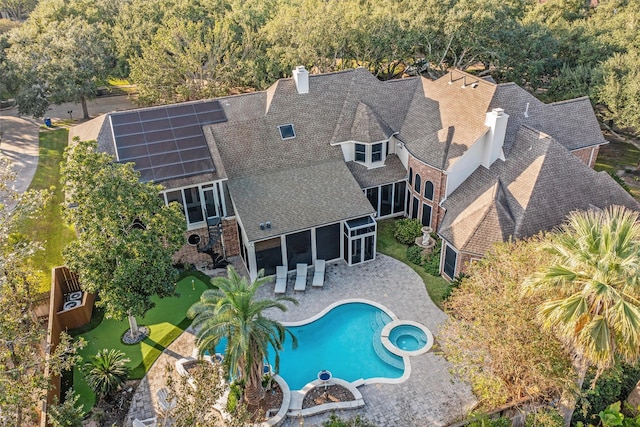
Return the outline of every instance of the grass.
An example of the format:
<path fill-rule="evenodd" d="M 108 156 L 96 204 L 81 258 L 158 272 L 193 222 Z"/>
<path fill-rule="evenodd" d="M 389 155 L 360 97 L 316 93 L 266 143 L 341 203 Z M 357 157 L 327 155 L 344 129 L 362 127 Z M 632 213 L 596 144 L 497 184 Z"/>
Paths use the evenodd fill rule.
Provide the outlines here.
<path fill-rule="evenodd" d="M 640 149 L 630 143 L 616 140 L 611 140 L 609 144 L 601 146 L 599 152 L 594 169 L 598 171 L 606 171 L 615 174 L 619 171 L 623 171 L 630 168 L 635 169 L 638 163 L 640 156 Z M 637 186 L 631 186 L 631 193 L 636 200 L 640 200 L 640 188 Z"/>
<path fill-rule="evenodd" d="M 395 219 L 378 221 L 377 251 L 401 261 L 409 266 L 423 279 L 427 291 L 432 300 L 438 307 L 442 308 L 444 297 L 448 292 L 450 285 L 444 278 L 433 276 L 427 273 L 422 266 L 415 264 L 408 260 L 406 252 L 408 246 L 397 241 L 394 235 Z"/>
<path fill-rule="evenodd" d="M 40 132 L 40 142 L 38 166 L 29 190 L 52 190 L 52 198 L 43 209 L 42 213 L 35 218 L 27 219 L 20 224 L 18 232 L 27 236 L 30 240 L 43 242 L 44 250 L 38 252 L 31 260 L 38 277 L 38 287 L 40 292 L 49 292 L 51 283 L 51 269 L 63 264 L 62 251 L 65 246 L 75 238 L 75 232 L 73 228 L 65 225 L 62 219 L 61 207 L 64 200 L 64 196 L 60 182 L 60 166 L 62 162 L 64 149 L 67 145 L 68 133 L 67 129 L 60 129 Z"/>
<path fill-rule="evenodd" d="M 198 301 L 202 292 L 209 287 L 208 282 L 201 281 L 199 276 L 191 276 L 187 275 L 177 283 L 178 297 L 164 298 L 153 297 L 156 306 L 146 314 L 144 318 L 137 319 L 140 326 L 147 326 L 150 330 L 150 335 L 140 343 L 133 345 L 122 344 L 121 338 L 129 327 L 128 320 L 118 321 L 111 319 L 104 319 L 99 310 L 95 310 L 90 324 L 70 332 L 74 337 L 83 337 L 87 342 L 87 346 L 79 352 L 85 362 L 103 348 L 122 350 L 131 361 L 127 364 L 130 368 L 130 379 L 141 379 L 167 346 L 173 342 L 190 324 L 191 320 L 186 317 L 187 310 L 194 302 Z M 80 395 L 79 404 L 84 404 L 84 410 L 89 411 L 95 403 L 95 395 L 88 386 L 77 366 L 75 366 L 73 376 L 73 387 L 75 392 Z M 194 288 L 192 290 L 192 279 Z"/>

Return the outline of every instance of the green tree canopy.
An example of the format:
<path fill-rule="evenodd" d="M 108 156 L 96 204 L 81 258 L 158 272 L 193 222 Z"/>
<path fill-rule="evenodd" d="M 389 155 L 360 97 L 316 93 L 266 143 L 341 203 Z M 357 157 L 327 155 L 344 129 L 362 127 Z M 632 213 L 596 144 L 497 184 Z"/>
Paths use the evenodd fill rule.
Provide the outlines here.
<path fill-rule="evenodd" d="M 10 46 L 7 50 L 7 61 L 13 72 L 12 76 L 19 88 L 16 97 L 20 114 L 28 114 L 38 117 L 44 116 L 50 104 L 58 104 L 72 101 L 81 103 L 85 119 L 89 118 L 86 101 L 96 96 L 99 79 L 105 77 L 110 64 L 111 50 L 110 40 L 102 25 L 90 22 L 86 17 L 69 13 L 52 14 L 50 8 L 56 11 L 56 0 L 48 0 L 40 3 L 26 22 L 21 26 L 11 31 L 9 40 Z"/>
<path fill-rule="evenodd" d="M 156 294 L 162 297 L 174 295 L 177 272 L 172 264 L 172 256 L 184 242 L 185 220 L 179 205 L 174 203 L 168 206 L 157 196 L 162 186 L 139 182 L 139 173 L 134 170 L 132 163 L 124 164 L 115 163 L 109 154 L 96 152 L 96 142 L 76 142 L 67 149 L 62 181 L 66 192 L 74 203 L 74 207 L 65 207 L 64 212 L 65 218 L 80 230 L 80 237 L 66 248 L 63 255 L 69 268 L 78 274 L 83 287 L 87 292 L 99 293 L 100 298 L 96 304 L 104 308 L 106 317 L 121 320 L 128 316 L 142 316 L 155 305 L 150 298 Z M 132 322 L 132 333 L 137 331 Z"/>
<path fill-rule="evenodd" d="M 227 338 L 228 343 L 225 355 L 225 364 L 231 377 L 243 379 L 246 383 L 244 396 L 249 405 L 256 405 L 264 396 L 265 392 L 262 385 L 263 365 L 271 346 L 276 352 L 275 369 L 279 366 L 279 352 L 283 347 L 283 342 L 288 332 L 296 345 L 296 338 L 278 322 L 264 316 L 264 312 L 269 309 L 288 310 L 282 302 L 287 301 L 297 304 L 296 300 L 289 297 L 279 296 L 274 299 L 256 299 L 255 294 L 259 287 L 266 283 L 269 279 L 263 277 L 263 271 L 259 271 L 258 278 L 251 284 L 246 277 L 241 277 L 233 267 L 228 266 L 228 277 L 217 277 L 211 281 L 215 288 L 204 291 L 199 302 L 195 303 L 188 311 L 188 316 L 194 319 L 193 325 L 197 330 L 197 346 L 201 354 L 214 348 L 222 338 Z"/>

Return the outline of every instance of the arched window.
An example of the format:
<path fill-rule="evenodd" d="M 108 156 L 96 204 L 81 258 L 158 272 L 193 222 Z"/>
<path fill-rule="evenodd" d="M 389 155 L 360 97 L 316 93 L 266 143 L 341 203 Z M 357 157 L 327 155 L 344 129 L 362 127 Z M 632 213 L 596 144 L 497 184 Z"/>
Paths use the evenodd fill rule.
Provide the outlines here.
<path fill-rule="evenodd" d="M 424 197 L 429 200 L 433 200 L 434 190 L 434 186 L 432 182 L 430 181 L 426 181 L 425 184 L 424 193 Z"/>
<path fill-rule="evenodd" d="M 413 170 L 410 166 L 409 172 L 409 176 L 408 181 L 410 186 L 411 185 L 413 181 L 412 182 L 413 178 Z"/>
<path fill-rule="evenodd" d="M 418 193 L 420 193 L 421 189 L 421 178 L 419 174 L 416 174 L 415 177 L 414 190 Z"/>

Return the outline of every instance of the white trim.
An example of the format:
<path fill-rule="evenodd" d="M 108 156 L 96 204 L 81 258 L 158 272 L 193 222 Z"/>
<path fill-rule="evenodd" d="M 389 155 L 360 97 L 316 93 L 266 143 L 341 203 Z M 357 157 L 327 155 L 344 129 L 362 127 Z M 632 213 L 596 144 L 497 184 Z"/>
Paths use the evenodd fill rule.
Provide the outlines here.
<path fill-rule="evenodd" d="M 590 153 L 589 160 L 587 165 L 590 167 L 593 167 L 591 166 L 594 154 L 595 148 L 597 147 L 592 147 Z"/>
<path fill-rule="evenodd" d="M 455 249 L 455 247 L 445 240 L 443 238 L 443 244 L 444 246 L 441 251 L 441 257 L 440 270 L 442 274 L 451 280 L 455 280 L 455 275 L 458 263 L 459 251 Z M 449 247 L 455 252 L 456 256 L 453 271 L 454 277 L 450 277 L 444 270 L 445 259 L 446 257 L 446 248 Z"/>
<path fill-rule="evenodd" d="M 109 114 L 109 122 L 112 138 L 113 136 L 113 143 L 115 154 L 116 160 L 119 161 L 118 148 L 116 142 L 115 134 L 113 128 L 112 120 L 112 116 L 113 115 Z"/>

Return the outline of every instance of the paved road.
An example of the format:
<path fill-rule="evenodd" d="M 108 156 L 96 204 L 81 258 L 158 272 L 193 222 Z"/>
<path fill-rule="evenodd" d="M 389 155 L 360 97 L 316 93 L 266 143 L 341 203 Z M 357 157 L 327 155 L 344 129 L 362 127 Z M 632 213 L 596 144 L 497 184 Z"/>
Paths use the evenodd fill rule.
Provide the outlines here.
<path fill-rule="evenodd" d="M 32 180 L 38 165 L 38 135 L 40 127 L 43 123 L 42 119 L 38 120 L 18 116 L 16 107 L 0 111 L 0 155 L 8 157 L 11 161 L 17 177 L 12 187 L 20 193 L 26 191 Z M 88 102 L 89 113 L 93 117 L 107 112 L 135 108 L 127 96 L 114 96 L 112 97 L 102 97 Z M 72 111 L 72 116 L 75 120 L 73 124 L 78 124 L 82 115 L 82 109 L 80 104 L 70 103 L 50 107 L 47 116 L 54 120 L 69 120 L 68 111 Z"/>

